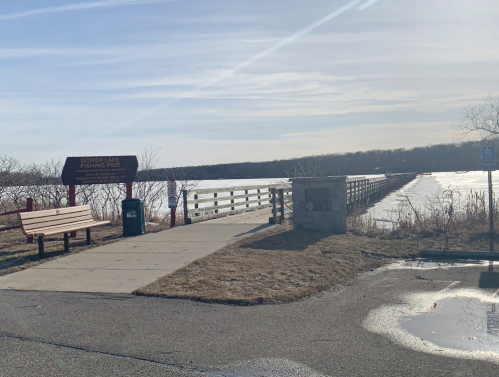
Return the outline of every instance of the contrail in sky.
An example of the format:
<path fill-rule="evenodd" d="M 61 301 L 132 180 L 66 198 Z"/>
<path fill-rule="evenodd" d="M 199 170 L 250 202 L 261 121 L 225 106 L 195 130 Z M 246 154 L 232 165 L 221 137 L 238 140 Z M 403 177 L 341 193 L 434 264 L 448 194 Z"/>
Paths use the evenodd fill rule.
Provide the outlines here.
<path fill-rule="evenodd" d="M 40 8 L 14 13 L 0 15 L 0 20 L 9 20 L 33 16 L 41 14 L 61 12 L 83 10 L 99 8 L 108 8 L 133 5 L 149 4 L 171 2 L 175 2 L 178 0 L 103 0 L 105 1 L 83 2 L 64 5 Z"/>
<path fill-rule="evenodd" d="M 353 0 L 310 25 L 286 38 L 251 58 L 237 65 L 233 68 L 226 72 L 209 80 L 193 89 L 186 92 L 177 98 L 169 102 L 147 111 L 136 117 L 122 126 L 122 127 L 126 127 L 144 118 L 154 114 L 161 109 L 167 106 L 177 102 L 184 98 L 188 97 L 200 89 L 213 85 L 224 79 L 262 59 L 292 42 L 316 29 L 324 24 L 346 12 L 359 4 L 362 0 Z"/>
<path fill-rule="evenodd" d="M 380 0 L 369 0 L 358 8 L 360 9 L 358 10 L 362 11 L 368 8 Z"/>

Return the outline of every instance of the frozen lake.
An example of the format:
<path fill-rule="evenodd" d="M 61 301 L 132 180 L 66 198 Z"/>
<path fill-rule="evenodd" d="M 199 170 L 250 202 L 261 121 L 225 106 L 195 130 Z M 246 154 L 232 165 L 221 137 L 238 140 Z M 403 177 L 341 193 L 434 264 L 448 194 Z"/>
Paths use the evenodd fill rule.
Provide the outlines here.
<path fill-rule="evenodd" d="M 457 200 L 464 201 L 467 195 L 471 194 L 471 192 L 488 192 L 488 181 L 487 172 L 477 171 L 472 171 L 468 172 L 442 172 L 419 176 L 414 180 L 399 190 L 392 193 L 367 210 L 366 216 L 371 216 L 372 219 L 379 221 L 389 221 L 397 216 L 400 209 L 403 208 L 409 210 L 406 205 L 408 198 L 414 207 L 422 211 L 425 211 L 425 205 L 431 200 L 435 201 L 437 196 L 441 198 L 443 190 L 451 190 L 456 194 Z M 499 186 L 499 175 L 494 176 L 493 172 L 493 186 Z"/>
<path fill-rule="evenodd" d="M 364 216 L 368 216 L 377 221 L 388 222 L 396 216 L 398 216 L 399 211 L 404 208 L 407 210 L 407 199 L 409 199 L 412 205 L 422 211 L 425 211 L 425 203 L 441 195 L 444 190 L 452 190 L 460 196 L 460 200 L 464 201 L 465 197 L 472 192 L 488 192 L 488 187 L 487 172 L 477 171 L 469 172 L 448 172 L 432 173 L 432 175 L 421 175 L 411 182 L 399 190 L 395 191 L 369 208 Z M 207 180 L 198 182 L 198 188 L 213 188 L 239 186 L 264 185 L 289 181 L 286 179 L 279 179 L 256 179 L 234 180 Z M 499 175 L 493 174 L 493 186 L 499 186 Z M 382 176 L 384 175 L 366 175 L 365 178 L 373 178 Z"/>

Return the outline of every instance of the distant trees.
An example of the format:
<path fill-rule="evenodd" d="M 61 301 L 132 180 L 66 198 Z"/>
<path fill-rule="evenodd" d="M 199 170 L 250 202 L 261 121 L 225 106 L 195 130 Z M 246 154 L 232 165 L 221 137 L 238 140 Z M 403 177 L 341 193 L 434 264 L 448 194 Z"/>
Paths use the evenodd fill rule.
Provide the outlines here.
<path fill-rule="evenodd" d="M 336 160 L 335 155 L 320 155 L 318 156 L 311 156 L 296 160 L 291 160 L 290 170 L 284 172 L 289 178 L 294 177 L 320 177 L 340 175 L 343 175 L 343 169 Z M 282 178 L 278 176 L 275 178 Z"/>
<path fill-rule="evenodd" d="M 241 179 L 246 178 L 286 178 L 304 176 L 312 177 L 338 175 L 352 175 L 383 174 L 390 169 L 393 173 L 404 172 L 459 171 L 480 170 L 481 142 L 472 141 L 460 143 L 432 145 L 410 149 L 376 150 L 339 154 L 327 154 L 283 160 L 196 166 L 151 170 L 147 179 L 163 180 L 173 176 L 180 177 L 184 180 Z M 499 139 L 488 140 L 488 145 L 499 145 Z M 144 180 L 145 176 L 137 174 L 137 180 Z"/>

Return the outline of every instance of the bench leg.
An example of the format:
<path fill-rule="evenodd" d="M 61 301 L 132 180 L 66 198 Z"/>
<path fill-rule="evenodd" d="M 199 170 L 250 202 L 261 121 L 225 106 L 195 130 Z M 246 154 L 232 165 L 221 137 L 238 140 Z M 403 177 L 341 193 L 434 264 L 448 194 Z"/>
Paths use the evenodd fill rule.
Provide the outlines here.
<path fill-rule="evenodd" d="M 40 259 L 44 258 L 44 245 L 43 236 L 39 236 L 38 239 L 39 257 Z"/>
<path fill-rule="evenodd" d="M 86 231 L 86 241 L 87 245 L 91 245 L 91 232 L 90 228 L 87 228 Z"/>
<path fill-rule="evenodd" d="M 69 235 L 68 233 L 64 233 L 64 248 L 65 252 L 69 252 Z"/>

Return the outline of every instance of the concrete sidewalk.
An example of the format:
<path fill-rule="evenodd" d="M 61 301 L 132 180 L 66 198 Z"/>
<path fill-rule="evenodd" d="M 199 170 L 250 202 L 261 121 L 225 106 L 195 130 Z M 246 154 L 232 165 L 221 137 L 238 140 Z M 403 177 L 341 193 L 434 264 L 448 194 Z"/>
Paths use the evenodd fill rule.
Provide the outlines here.
<path fill-rule="evenodd" d="M 241 238 L 270 227 L 264 224 L 221 224 L 199 223 L 135 237 L 63 257 L 23 271 L 0 277 L 0 289 L 106 293 L 129 293 L 152 282 L 158 278 L 164 276 Z"/>

